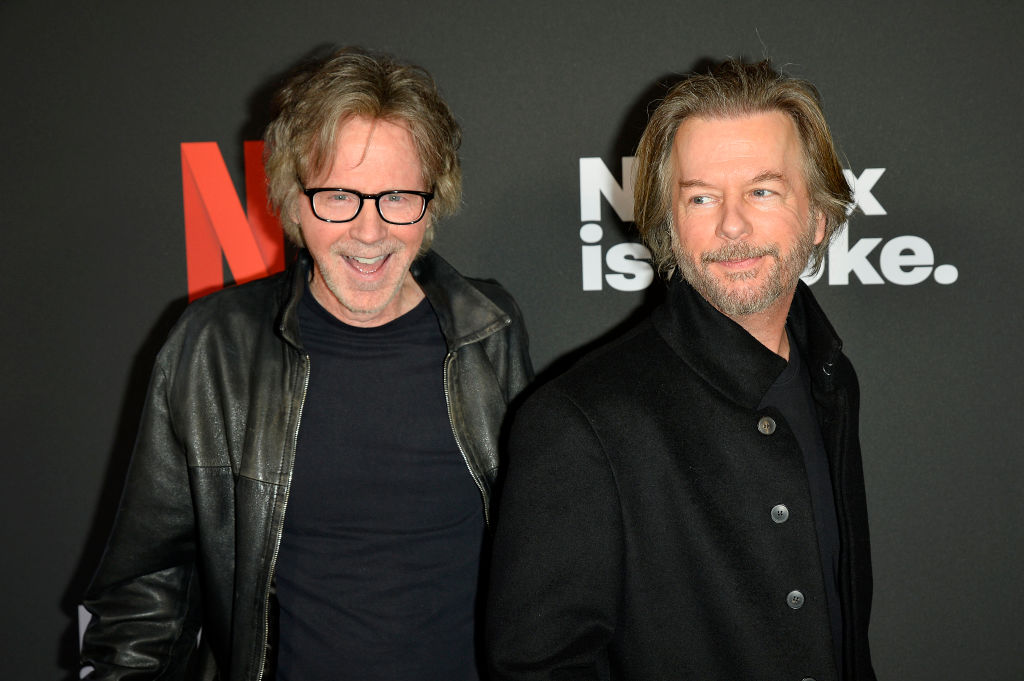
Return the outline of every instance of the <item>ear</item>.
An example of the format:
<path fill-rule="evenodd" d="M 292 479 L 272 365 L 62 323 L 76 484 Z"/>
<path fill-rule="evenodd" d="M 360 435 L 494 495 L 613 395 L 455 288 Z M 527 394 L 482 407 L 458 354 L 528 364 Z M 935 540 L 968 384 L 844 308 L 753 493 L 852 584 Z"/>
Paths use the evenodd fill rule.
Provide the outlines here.
<path fill-rule="evenodd" d="M 817 210 L 816 213 L 815 223 L 816 227 L 815 231 L 814 244 L 817 245 L 821 243 L 824 239 L 827 222 L 827 219 L 823 211 Z"/>
<path fill-rule="evenodd" d="M 299 197 L 301 194 L 295 197 L 290 201 L 286 211 L 285 211 L 287 218 L 297 225 L 301 225 L 299 206 Z"/>

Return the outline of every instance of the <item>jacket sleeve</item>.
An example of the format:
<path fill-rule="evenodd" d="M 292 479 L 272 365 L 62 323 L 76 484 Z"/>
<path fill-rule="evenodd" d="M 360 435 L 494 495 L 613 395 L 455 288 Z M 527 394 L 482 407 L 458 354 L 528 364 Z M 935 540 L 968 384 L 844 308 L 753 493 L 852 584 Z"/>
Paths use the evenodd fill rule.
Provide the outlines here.
<path fill-rule="evenodd" d="M 598 679 L 607 662 L 606 649 L 612 637 L 619 607 L 623 537 L 621 515 L 613 475 L 599 440 L 584 414 L 566 396 L 545 388 L 527 400 L 517 416 L 511 433 L 507 474 L 495 536 L 485 636 L 493 680 L 500 681 L 585 680 Z"/>
<path fill-rule="evenodd" d="M 199 587 L 196 576 L 194 522 L 184 447 L 174 431 L 168 393 L 167 346 L 155 368 L 119 508 L 101 563 L 85 596 L 84 605 L 93 617 L 84 635 L 81 660 L 84 667 L 94 668 L 87 678 L 109 680 L 180 678 L 195 647 L 200 624 Z"/>

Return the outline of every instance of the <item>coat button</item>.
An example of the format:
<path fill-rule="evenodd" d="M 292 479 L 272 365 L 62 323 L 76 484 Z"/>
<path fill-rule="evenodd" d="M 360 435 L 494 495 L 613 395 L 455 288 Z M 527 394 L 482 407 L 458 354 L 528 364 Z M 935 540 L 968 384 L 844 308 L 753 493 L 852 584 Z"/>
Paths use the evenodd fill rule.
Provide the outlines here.
<path fill-rule="evenodd" d="M 771 519 L 777 524 L 785 523 L 789 517 L 789 512 L 787 507 L 782 504 L 778 504 L 771 509 Z"/>
<path fill-rule="evenodd" d="M 771 417 L 763 416 L 758 422 L 757 427 L 760 432 L 765 435 L 770 435 L 774 433 L 776 429 L 776 422 Z"/>
<path fill-rule="evenodd" d="M 834 364 L 831 362 L 825 362 L 822 366 L 823 373 L 827 376 L 831 376 L 833 372 Z"/>
<path fill-rule="evenodd" d="M 815 681 L 815 679 L 811 677 L 805 677 L 800 681 Z"/>
<path fill-rule="evenodd" d="M 791 609 L 797 610 L 803 606 L 805 601 L 804 595 L 798 590 L 792 590 L 787 596 L 787 603 Z"/>

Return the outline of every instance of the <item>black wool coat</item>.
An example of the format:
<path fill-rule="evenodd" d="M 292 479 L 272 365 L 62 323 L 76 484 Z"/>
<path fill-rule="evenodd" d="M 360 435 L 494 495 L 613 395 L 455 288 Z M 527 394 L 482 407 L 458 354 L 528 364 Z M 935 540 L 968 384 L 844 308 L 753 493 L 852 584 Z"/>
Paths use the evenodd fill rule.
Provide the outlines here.
<path fill-rule="evenodd" d="M 524 405 L 514 423 L 494 545 L 487 627 L 487 646 L 494 679 L 525 681 L 562 679 L 828 681 L 838 679 L 807 475 L 795 436 L 780 413 L 757 405 L 787 364 L 676 277 L 664 304 L 630 333 L 540 389 Z M 840 595 L 844 625 L 844 681 L 873 681 L 867 633 L 872 590 L 867 518 L 858 432 L 859 389 L 855 374 L 834 331 L 807 287 L 800 283 L 790 310 L 789 329 L 810 369 L 813 394 L 827 452 L 841 540 Z M 781 503 L 789 510 L 788 520 L 775 522 L 771 510 Z M 794 609 L 793 591 L 802 594 L 802 605 Z M 764 428 L 764 416 L 774 420 L 775 428 Z"/>

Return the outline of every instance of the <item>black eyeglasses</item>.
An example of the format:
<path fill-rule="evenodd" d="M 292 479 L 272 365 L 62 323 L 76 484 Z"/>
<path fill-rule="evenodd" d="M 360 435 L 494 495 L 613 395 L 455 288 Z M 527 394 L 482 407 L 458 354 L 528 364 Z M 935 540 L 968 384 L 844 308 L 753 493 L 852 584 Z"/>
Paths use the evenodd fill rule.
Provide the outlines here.
<path fill-rule="evenodd" d="M 303 193 L 308 197 L 314 215 L 322 221 L 338 223 L 348 222 L 356 218 L 361 210 L 365 200 L 373 200 L 378 213 L 383 220 L 391 224 L 402 225 L 414 224 L 423 218 L 429 201 L 434 198 L 434 193 L 405 190 L 392 190 L 374 194 L 365 194 L 356 190 L 340 188 L 303 188 Z"/>

